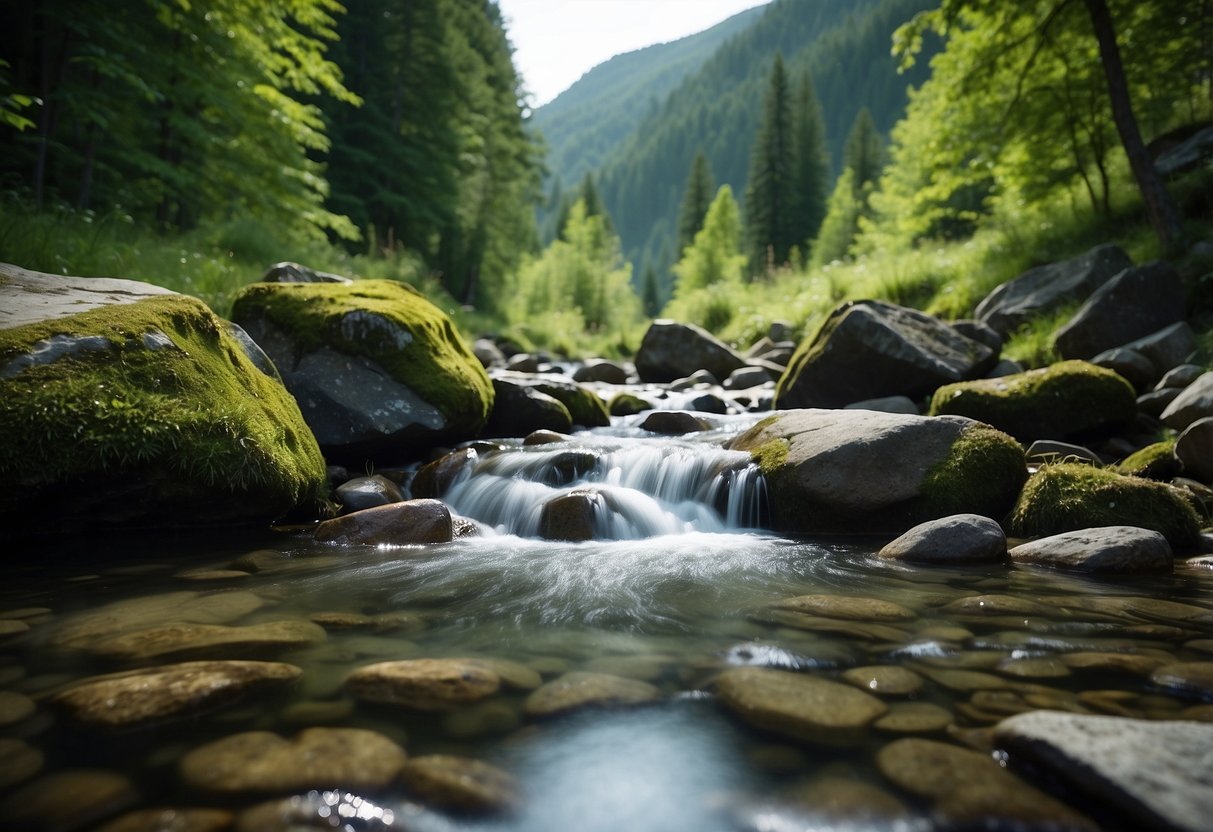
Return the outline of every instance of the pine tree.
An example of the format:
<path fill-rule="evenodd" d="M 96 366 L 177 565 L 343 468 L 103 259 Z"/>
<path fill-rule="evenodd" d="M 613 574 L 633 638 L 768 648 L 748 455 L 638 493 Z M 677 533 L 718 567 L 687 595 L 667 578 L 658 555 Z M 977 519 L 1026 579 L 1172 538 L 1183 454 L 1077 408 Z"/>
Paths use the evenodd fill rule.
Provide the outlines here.
<path fill-rule="evenodd" d="M 722 283 L 741 283 L 746 257 L 740 253 L 741 234 L 742 230 L 738 208 L 729 185 L 722 185 L 705 216 L 703 228 L 696 234 L 692 245 L 684 250 L 682 259 L 673 267 L 678 279 L 674 297 L 685 298 L 693 291 Z"/>
<path fill-rule="evenodd" d="M 777 54 L 768 85 L 763 122 L 753 147 L 745 196 L 746 227 L 751 270 L 756 273 L 765 272 L 769 264 L 781 264 L 787 261 L 789 250 L 797 241 L 793 220 L 795 197 L 793 186 L 794 143 L 790 93 L 782 55 Z"/>
<path fill-rule="evenodd" d="M 642 283 L 642 301 L 645 315 L 652 317 L 656 316 L 660 310 L 662 305 L 656 271 L 651 263 L 645 267 Z"/>
<path fill-rule="evenodd" d="M 707 158 L 702 149 L 697 152 L 692 164 L 679 214 L 679 227 L 678 252 L 682 252 L 693 243 L 696 233 L 702 228 L 715 188 Z"/>
<path fill-rule="evenodd" d="M 796 145 L 794 187 L 796 201 L 795 224 L 798 242 L 804 253 L 808 253 L 808 246 L 818 233 L 825 215 L 829 190 L 830 162 L 820 104 L 810 76 L 806 70 L 797 90 L 795 112 L 795 141 Z"/>
<path fill-rule="evenodd" d="M 854 171 L 853 181 L 856 195 L 860 196 L 867 185 L 875 186 L 883 166 L 883 143 L 867 107 L 863 107 L 857 115 L 845 144 L 843 166 Z"/>

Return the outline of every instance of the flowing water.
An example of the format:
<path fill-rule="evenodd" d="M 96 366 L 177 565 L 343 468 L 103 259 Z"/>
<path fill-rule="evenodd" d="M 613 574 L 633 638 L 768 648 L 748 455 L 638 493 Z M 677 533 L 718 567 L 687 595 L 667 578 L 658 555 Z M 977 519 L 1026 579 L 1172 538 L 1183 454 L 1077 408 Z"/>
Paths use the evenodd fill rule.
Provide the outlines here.
<path fill-rule="evenodd" d="M 876 539 L 789 540 L 763 531 L 765 496 L 761 479 L 745 456 L 721 450 L 724 439 L 754 420 L 723 417 L 704 435 L 675 439 L 647 437 L 629 420 L 552 445 L 483 449 L 443 496 L 454 510 L 484 523 L 486 534 L 438 546 L 387 548 L 323 546 L 299 530 L 234 540 L 199 534 L 45 541 L 11 554 L 8 579 L 0 590 L 0 624 L 15 622 L 0 647 L 0 770 L 18 751 L 42 754 L 41 774 L 0 776 L 2 813 L 50 779 L 51 802 L 78 800 L 70 791 L 56 797 L 53 774 L 86 768 L 127 776 L 139 793 L 98 812 L 129 806 L 215 806 L 239 810 L 292 792 L 214 797 L 185 785 L 177 763 L 192 748 L 239 731 L 270 730 L 288 737 L 312 725 L 374 729 L 416 755 L 453 754 L 489 761 L 518 778 L 521 804 L 513 814 L 485 819 L 427 809 L 400 786 L 352 796 L 297 790 L 299 811 L 317 828 L 337 828 L 337 806 L 348 829 L 680 832 L 685 830 L 929 829 L 932 808 L 883 778 L 874 756 L 888 742 L 909 734 L 987 749 L 982 731 L 1009 713 L 1041 707 L 1152 718 L 1210 718 L 1199 695 L 1160 687 L 1141 669 L 1067 656 L 1121 654 L 1167 662 L 1208 661 L 1213 635 L 1213 572 L 1184 567 L 1173 576 L 1099 581 L 1043 570 L 1005 567 L 915 568 L 876 559 Z M 116 659 L 64 634 L 99 609 L 114 630 L 157 626 L 176 618 L 234 625 L 310 619 L 327 624 L 324 641 L 289 650 L 266 647 L 230 657 L 287 661 L 304 671 L 297 685 L 180 721 L 114 737 L 75 725 L 54 707 L 52 695 L 82 678 L 162 661 Z M 894 710 L 928 702 L 947 718 L 917 727 L 870 727 L 843 747 L 807 744 L 747 727 L 712 695 L 712 678 L 724 669 L 750 664 L 840 679 L 854 668 L 877 666 L 910 669 L 923 682 L 918 690 L 884 698 Z M 352 669 L 377 662 L 425 657 L 479 657 L 520 663 L 549 681 L 573 670 L 645 680 L 660 691 L 659 701 L 635 708 L 592 708 L 548 720 L 526 716 L 527 690 L 508 690 L 475 704 L 436 714 L 353 701 L 342 687 Z M 595 541 L 571 543 L 538 540 L 539 506 L 554 497 L 587 489 L 595 495 Z M 771 603 L 805 594 L 882 599 L 912 610 L 908 620 L 871 620 L 840 607 L 833 617 L 780 613 Z M 901 805 L 889 815 L 867 811 L 874 793 Z M 846 797 L 856 788 L 863 801 L 825 800 L 825 786 Z M 1116 816 L 1097 817 L 1105 828 L 1119 828 Z M 33 700 L 32 714 L 8 705 Z M 229 658 L 221 650 L 188 658 Z"/>

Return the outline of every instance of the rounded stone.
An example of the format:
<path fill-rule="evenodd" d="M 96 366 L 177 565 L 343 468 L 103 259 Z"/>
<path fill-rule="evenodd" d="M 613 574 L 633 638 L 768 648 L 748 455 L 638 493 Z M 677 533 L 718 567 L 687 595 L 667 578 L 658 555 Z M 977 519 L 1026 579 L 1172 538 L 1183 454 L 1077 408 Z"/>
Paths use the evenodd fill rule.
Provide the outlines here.
<path fill-rule="evenodd" d="M 242 661 L 185 662 L 89 679 L 52 697 L 52 704 L 66 712 L 70 719 L 84 727 L 112 731 L 133 730 L 210 711 L 235 703 L 254 690 L 296 681 L 303 673 L 300 669 L 289 664 Z"/>
<path fill-rule="evenodd" d="M 23 694 L 10 691 L 0 691 L 0 727 L 12 725 L 25 719 L 33 714 L 36 710 L 36 706 L 33 700 Z"/>
<path fill-rule="evenodd" d="M 919 563 L 948 563 L 995 562 L 1005 558 L 1007 549 L 1006 537 L 1000 525 L 990 518 L 974 514 L 962 514 L 925 522 L 912 528 L 882 548 L 879 557 Z"/>
<path fill-rule="evenodd" d="M 136 789 L 127 777 L 112 771 L 88 769 L 69 769 L 50 774 L 9 793 L 0 804 L 0 815 L 6 828 L 67 832 L 84 828 L 133 804 L 139 798 Z"/>
<path fill-rule="evenodd" d="M 180 591 L 119 601 L 70 617 L 55 631 L 50 641 L 53 646 L 79 649 L 118 633 L 161 626 L 172 623 L 223 624 L 236 620 L 264 606 L 267 601 L 256 594 L 246 591 L 220 591 L 205 593 L 194 591 Z"/>
<path fill-rule="evenodd" d="M 309 615 L 309 621 L 329 631 L 335 631 L 365 629 L 376 629 L 376 623 L 372 617 L 363 614 L 347 612 L 323 611 Z"/>
<path fill-rule="evenodd" d="M 916 614 L 911 610 L 895 603 L 878 599 L 847 596 L 818 594 L 799 596 L 777 602 L 773 606 L 779 609 L 843 620 L 876 621 L 908 621 L 916 618 Z"/>
<path fill-rule="evenodd" d="M 1175 454 L 1183 465 L 1185 475 L 1206 484 L 1213 484 L 1213 415 L 1193 421 L 1180 435 L 1175 446 Z"/>
<path fill-rule="evenodd" d="M 757 728 L 806 741 L 831 743 L 853 739 L 869 724 L 887 712 L 888 707 L 878 699 L 847 685 L 808 675 L 764 668 L 743 667 L 726 670 L 717 678 L 715 687 L 721 702 L 743 720 Z"/>
<path fill-rule="evenodd" d="M 1154 670 L 1150 679 L 1159 686 L 1202 697 L 1213 697 L 1213 661 L 1183 662 L 1167 664 Z"/>
<path fill-rule="evenodd" d="M 232 813 L 226 810 L 211 808 L 152 808 L 129 812 L 97 828 L 94 832 L 224 832 L 230 829 L 233 819 Z"/>
<path fill-rule="evenodd" d="M 192 750 L 181 759 L 178 767 L 183 783 L 189 788 L 209 793 L 226 795 L 283 792 L 331 787 L 335 785 L 354 790 L 385 788 L 395 780 L 406 760 L 405 752 L 395 743 L 378 733 L 362 728 L 307 728 L 290 741 L 272 732 L 256 731 L 232 735 Z"/>
<path fill-rule="evenodd" d="M 943 730 L 954 721 L 951 713 L 943 707 L 927 702 L 899 702 L 891 705 L 888 712 L 874 721 L 873 726 L 880 730 L 897 733 L 931 733 Z"/>
<path fill-rule="evenodd" d="M 1009 553 L 1011 560 L 1018 564 L 1033 564 L 1074 571 L 1105 574 L 1135 574 L 1169 572 L 1173 570 L 1174 556 L 1170 545 L 1162 534 L 1151 530 L 1130 526 L 1106 526 L 1078 530 L 1055 535 L 1013 547 Z"/>
<path fill-rule="evenodd" d="M 310 622 L 288 620 L 237 627 L 223 625 L 189 624 L 171 625 L 124 633 L 92 643 L 87 650 L 93 654 L 120 661 L 131 662 L 179 660 L 221 655 L 226 658 L 271 656 L 286 650 L 308 646 L 323 641 L 326 636 L 322 628 Z"/>
<path fill-rule="evenodd" d="M 568 673 L 541 686 L 529 695 L 524 704 L 525 713 L 531 718 L 545 718 L 589 707 L 612 707 L 636 705 L 652 702 L 660 699 L 660 691 L 654 686 L 642 681 L 599 673 L 577 671 Z"/>
<path fill-rule="evenodd" d="M 909 669 L 898 666 L 884 665 L 853 668 L 843 671 L 842 678 L 857 687 L 875 694 L 898 696 L 910 695 L 921 689 L 924 681 L 919 674 Z"/>
<path fill-rule="evenodd" d="M 473 813 L 493 813 L 509 811 L 518 805 L 518 784 L 508 772 L 479 760 L 447 755 L 429 755 L 408 759 L 401 772 L 401 779 L 407 789 L 427 805 L 450 811 Z"/>
<path fill-rule="evenodd" d="M 377 663 L 360 668 L 352 673 L 345 682 L 345 690 L 357 699 L 371 702 L 395 705 L 423 711 L 443 710 L 481 700 L 496 693 L 501 683 L 499 676 L 481 662 L 468 659 L 418 659 Z"/>
<path fill-rule="evenodd" d="M 404 498 L 399 486 L 395 482 L 380 474 L 360 477 L 349 480 L 337 487 L 334 491 L 335 498 L 342 506 L 344 512 L 348 513 L 402 501 Z"/>
<path fill-rule="evenodd" d="M 691 413 L 684 411 L 654 410 L 645 417 L 639 425 L 640 429 L 656 434 L 665 435 L 680 435 L 695 432 L 701 432 L 708 429 L 709 425 L 705 420 Z"/>
<path fill-rule="evenodd" d="M 392 810 L 380 806 L 360 795 L 335 789 L 331 790 L 311 790 L 306 793 L 257 805 L 240 812 L 235 821 L 234 832 L 331 832 L 344 820 L 349 818 L 342 829 L 355 829 L 359 832 L 393 832 L 401 829 Z"/>
<path fill-rule="evenodd" d="M 7 789 L 33 777 L 41 771 L 44 761 L 44 754 L 39 750 L 27 744 L 24 740 L 12 738 L 0 738 L 0 789 Z"/>
<path fill-rule="evenodd" d="M 1062 655 L 1058 658 L 1069 668 L 1077 670 L 1090 670 L 1125 673 L 1136 675 L 1147 676 L 1164 664 L 1163 660 L 1154 657 L 1134 654 L 1090 651 L 1079 651 Z"/>
<path fill-rule="evenodd" d="M 30 628 L 26 622 L 18 620 L 0 620 L 0 639 L 3 639 L 23 634 L 28 632 Z"/>
<path fill-rule="evenodd" d="M 432 499 L 418 499 L 370 508 L 324 521 L 317 526 L 314 537 L 317 541 L 349 545 L 420 545 L 450 542 L 453 538 L 453 529 L 450 511 L 442 502 Z"/>

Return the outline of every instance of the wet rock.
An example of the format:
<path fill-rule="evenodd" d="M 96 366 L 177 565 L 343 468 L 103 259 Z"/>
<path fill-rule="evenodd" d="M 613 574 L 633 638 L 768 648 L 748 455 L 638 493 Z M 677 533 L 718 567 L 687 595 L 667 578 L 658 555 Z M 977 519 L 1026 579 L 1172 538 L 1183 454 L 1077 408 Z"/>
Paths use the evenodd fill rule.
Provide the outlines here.
<path fill-rule="evenodd" d="M 596 382 L 619 385 L 626 384 L 629 379 L 629 373 L 624 366 L 616 362 L 604 359 L 587 359 L 573 374 L 574 381 L 581 382 Z"/>
<path fill-rule="evenodd" d="M 1150 444 L 1133 453 L 1116 466 L 1116 472 L 1159 481 L 1169 481 L 1179 475 L 1183 467 L 1175 452 L 1175 442 L 1170 440 Z"/>
<path fill-rule="evenodd" d="M 1213 661 L 1181 662 L 1164 665 L 1151 673 L 1151 679 L 1154 684 L 1180 692 L 1206 698 L 1213 697 Z"/>
<path fill-rule="evenodd" d="M 772 604 L 773 608 L 843 620 L 878 621 L 909 621 L 917 617 L 912 610 L 898 604 L 880 599 L 837 595 L 815 594 L 793 597 Z"/>
<path fill-rule="evenodd" d="M 601 493 L 590 489 L 580 489 L 552 499 L 542 506 L 539 523 L 539 534 L 542 539 L 578 542 L 593 539 L 595 534 L 595 518 L 598 511 L 606 509 Z"/>
<path fill-rule="evenodd" d="M 0 518 L 10 530 L 42 534 L 117 528 L 264 526 L 295 508 L 312 505 L 324 486 L 324 461 L 296 403 L 276 376 L 268 374 L 251 359 L 243 342 L 201 301 L 138 281 L 58 276 L 0 265 L 0 390 L 0 441 L 7 450 L 0 472 Z"/>
<path fill-rule="evenodd" d="M 210 661 L 184 663 L 143 669 L 87 679 L 53 696 L 50 704 L 65 712 L 72 721 L 86 728 L 114 732 L 135 730 L 197 715 L 235 704 L 252 692 L 297 681 L 303 673 L 299 668 L 288 664 L 245 661 Z"/>
<path fill-rule="evenodd" d="M 23 694 L 10 691 L 0 691 L 0 727 L 10 726 L 31 716 L 36 710 L 36 706 L 33 700 Z"/>
<path fill-rule="evenodd" d="M 715 689 L 721 702 L 743 720 L 757 728 L 809 742 L 834 743 L 851 741 L 862 735 L 863 729 L 889 709 L 883 702 L 850 686 L 810 675 L 763 668 L 744 667 L 725 670 L 716 680 Z"/>
<path fill-rule="evenodd" d="M 618 393 L 608 401 L 608 410 L 611 416 L 626 416 L 635 415 L 654 408 L 653 403 L 639 396 L 629 393 Z"/>
<path fill-rule="evenodd" d="M 1195 333 L 1186 321 L 1180 321 L 1151 334 L 1125 344 L 1122 346 L 1146 357 L 1158 371 L 1164 374 L 1188 359 L 1198 346 Z M 1178 384 L 1175 386 L 1186 386 L 1186 384 Z"/>
<path fill-rule="evenodd" d="M 1103 467 L 1102 461 L 1096 453 L 1083 446 L 1052 440 L 1035 440 L 1027 449 L 1026 458 L 1029 465 L 1051 464 L 1058 462 L 1075 462 L 1092 465 L 1096 467 Z"/>
<path fill-rule="evenodd" d="M 1132 387 L 1118 374 L 1083 361 L 1066 361 L 1048 367 L 998 379 L 985 379 L 946 385 L 935 391 L 931 401 L 930 414 L 965 416 L 991 425 L 1024 441 L 1039 439 L 1065 439 L 1108 432 L 1130 424 L 1136 415 L 1136 398 Z"/>
<path fill-rule="evenodd" d="M 1164 660 L 1155 657 L 1125 653 L 1090 651 L 1079 651 L 1060 655 L 1059 660 L 1069 668 L 1076 670 L 1091 670 L 1107 672 L 1125 673 L 1142 676 L 1147 676 L 1164 664 Z"/>
<path fill-rule="evenodd" d="M 519 800 L 517 782 L 508 772 L 479 760 L 447 755 L 430 755 L 409 759 L 403 766 L 401 778 L 406 788 L 425 804 L 449 811 L 480 814 L 507 812 L 517 807 Z"/>
<path fill-rule="evenodd" d="M 343 510 L 347 513 L 402 501 L 404 497 L 398 485 L 382 475 L 374 475 L 366 477 L 360 477 L 349 480 L 335 489 L 335 498 L 342 504 Z"/>
<path fill-rule="evenodd" d="M 999 524 L 990 518 L 974 514 L 962 514 L 930 521 L 916 526 L 884 546 L 879 552 L 879 557 L 919 563 L 943 563 L 996 562 L 1005 559 L 1007 551 L 1006 537 Z"/>
<path fill-rule="evenodd" d="M 1048 537 L 1013 547 L 1009 553 L 1011 560 L 1019 564 L 1033 564 L 1073 571 L 1104 574 L 1131 574 L 1168 573 L 1173 571 L 1173 554 L 1170 546 L 1161 533 L 1130 526 L 1110 526 L 1078 530 Z"/>
<path fill-rule="evenodd" d="M 1030 785 L 1002 767 L 989 756 L 946 743 L 916 738 L 905 738 L 891 743 L 879 751 L 876 758 L 881 773 L 900 788 L 930 802 L 936 822 L 947 828 L 1086 830 L 1093 832 L 1097 827 L 1090 820 Z"/>
<path fill-rule="evenodd" d="M 1006 522 L 1008 534 L 1019 537 L 1039 537 L 1077 530 L 1118 525 L 1133 526 L 1161 533 L 1172 547 L 1182 550 L 1195 546 L 1199 532 L 1199 523 L 1193 510 L 1179 490 L 1169 485 L 1081 465 L 1064 463 L 1043 467 L 1029 479 Z"/>
<path fill-rule="evenodd" d="M 334 820 L 338 820 L 344 832 L 388 832 L 401 829 L 394 812 L 378 805 L 359 795 L 339 790 L 309 790 L 307 793 L 259 804 L 243 811 L 236 818 L 234 832 L 331 832 L 335 827 Z"/>
<path fill-rule="evenodd" d="M 638 425 L 642 429 L 659 435 L 679 435 L 707 430 L 710 426 L 705 420 L 685 411 L 654 410 Z"/>
<path fill-rule="evenodd" d="M 999 378 L 1024 373 L 1027 368 L 1020 362 L 1005 358 L 998 361 L 985 375 L 986 378 Z"/>
<path fill-rule="evenodd" d="M 8 789 L 37 775 L 42 769 L 45 755 L 39 750 L 30 746 L 23 740 L 14 738 L 2 737 L 0 741 L 0 789 Z"/>
<path fill-rule="evenodd" d="M 853 825 L 863 828 L 867 824 L 879 826 L 895 822 L 908 817 L 909 811 L 904 803 L 885 790 L 866 781 L 844 777 L 827 775 L 796 786 L 781 793 L 782 801 L 803 810 L 812 817 L 822 816 L 848 826 Z"/>
<path fill-rule="evenodd" d="M 229 795 L 286 792 L 335 786 L 356 790 L 384 788 L 395 780 L 405 763 L 406 753 L 391 740 L 373 731 L 350 728 L 308 728 L 289 740 L 271 732 L 257 731 L 235 734 L 196 748 L 181 758 L 178 768 L 182 781 L 189 788 L 209 793 Z"/>
<path fill-rule="evenodd" d="M 889 711 L 875 721 L 873 725 L 876 729 L 893 733 L 911 733 L 918 734 L 939 732 L 943 730 L 954 721 L 953 715 L 946 708 L 927 702 L 899 702 L 889 705 Z"/>
<path fill-rule="evenodd" d="M 689 406 L 692 410 L 700 412 L 716 414 L 724 414 L 730 412 L 730 407 L 727 401 L 721 397 L 713 393 L 704 393 L 690 400 Z"/>
<path fill-rule="evenodd" d="M 453 538 L 452 520 L 449 510 L 441 501 L 430 499 L 417 499 L 363 510 L 322 522 L 317 526 L 314 537 L 317 541 L 345 545 L 414 545 L 450 542 Z"/>
<path fill-rule="evenodd" d="M 1181 390 L 1189 386 L 1206 372 L 1205 368 L 1197 364 L 1185 363 L 1173 367 L 1167 371 L 1155 386 L 1155 391 L 1169 388 Z"/>
<path fill-rule="evenodd" d="M 484 426 L 493 405 L 493 390 L 485 370 L 460 339 L 447 315 L 410 287 L 391 280 L 361 280 L 354 284 L 253 284 L 242 289 L 232 302 L 232 320 L 241 325 L 274 361 L 328 460 L 359 468 L 377 455 L 418 453 L 440 443 L 472 437 Z"/>
<path fill-rule="evenodd" d="M 1180 431 L 1199 419 L 1213 416 L 1213 370 L 1203 374 L 1182 391 L 1162 412 L 1161 419 L 1169 427 Z"/>
<path fill-rule="evenodd" d="M 538 671 L 522 663 L 505 659 L 493 658 L 477 658 L 469 660 L 486 668 L 497 675 L 503 688 L 508 690 L 527 691 L 537 688 L 542 684 L 542 678 Z"/>
<path fill-rule="evenodd" d="M 744 390 L 762 385 L 775 380 L 771 370 L 765 367 L 757 366 L 748 366 L 732 371 L 724 381 L 722 385 L 726 390 Z"/>
<path fill-rule="evenodd" d="M 348 693 L 358 699 L 370 702 L 394 705 L 425 711 L 443 710 L 484 699 L 496 693 L 501 683 L 498 676 L 479 661 L 467 659 L 417 659 L 412 660 L 384 662 L 359 668 L 346 679 L 345 688 Z"/>
<path fill-rule="evenodd" d="M 289 620 L 240 627 L 199 624 L 183 624 L 132 631 L 96 641 L 87 648 L 90 653 L 110 659 L 127 662 L 165 661 L 208 656 L 221 656 L 225 658 L 241 658 L 270 656 L 289 649 L 307 646 L 325 640 L 323 628 L 309 622 Z"/>
<path fill-rule="evenodd" d="M 549 374 L 531 375 L 522 373 L 496 372 L 493 378 L 538 391 L 557 400 L 568 410 L 573 425 L 589 428 L 606 426 L 610 424 L 610 416 L 602 399 L 593 389 L 570 380 Z"/>
<path fill-rule="evenodd" d="M 998 360 L 996 351 L 981 343 L 967 338 L 925 313 L 881 301 L 856 301 L 842 304 L 833 311 L 814 337 L 802 342 L 776 389 L 776 408 L 840 407 L 862 400 L 898 395 L 915 398 L 927 395 L 943 384 L 981 376 Z"/>
<path fill-rule="evenodd" d="M 1093 292 L 1071 319 L 1054 336 L 1054 347 L 1063 359 L 1088 359 L 1103 351 L 1152 334 L 1184 319 L 1186 312 L 1186 298 L 1181 278 L 1172 266 L 1162 261 L 1155 261 L 1144 265 L 1125 269 Z"/>
<path fill-rule="evenodd" d="M 1183 390 L 1176 388 L 1162 388 L 1138 396 L 1137 400 L 1138 410 L 1142 413 L 1157 419 Z"/>
<path fill-rule="evenodd" d="M 506 367 L 507 371 L 531 374 L 539 372 L 540 363 L 540 359 L 536 356 L 526 353 L 519 353 L 509 357 L 506 362 Z"/>
<path fill-rule="evenodd" d="M 1103 805 L 1108 805 L 1131 818 L 1127 825 L 1141 828 L 1198 831 L 1207 829 L 1213 810 L 1213 766 L 1208 753 L 1213 744 L 1213 725 L 1174 721 L 1148 721 L 1105 716 L 1091 716 L 1043 711 L 1015 716 L 1000 723 L 995 732 L 996 742 L 1040 766 Z"/>
<path fill-rule="evenodd" d="M 1006 689 L 1011 686 L 1007 680 L 991 674 L 972 670 L 923 667 L 919 670 L 929 679 L 939 685 L 950 690 L 961 692 L 984 691 L 993 691 Z"/>
<path fill-rule="evenodd" d="M 1151 388 L 1158 376 L 1158 370 L 1150 359 L 1135 350 L 1123 347 L 1106 350 L 1090 359 L 1091 364 L 1113 371 L 1129 382 L 1136 392 L 1144 392 Z"/>
<path fill-rule="evenodd" d="M 331 611 L 323 611 L 309 615 L 309 621 L 327 631 L 369 630 L 378 628 L 373 617 L 358 613 Z"/>
<path fill-rule="evenodd" d="M 1004 341 L 1004 336 L 994 328 L 983 322 L 975 319 L 961 319 L 949 322 L 949 326 L 965 337 L 984 344 L 997 352 L 1000 352 Z"/>
<path fill-rule="evenodd" d="M 523 442 L 523 446 L 526 447 L 564 442 L 569 440 L 569 436 L 566 434 L 548 430 L 537 430 L 526 436 Z"/>
<path fill-rule="evenodd" d="M 0 622 L 0 639 L 4 639 L 24 634 L 30 631 L 30 627 L 26 622 L 15 620 L 4 620 Z"/>
<path fill-rule="evenodd" d="M 1072 675 L 1069 668 L 1058 659 L 1046 658 L 1014 658 L 1000 661 L 995 668 L 1004 675 L 1022 678 L 1039 678 L 1043 679 L 1062 678 Z"/>
<path fill-rule="evenodd" d="M 478 338 L 473 342 L 472 353 L 485 369 L 504 366 L 507 360 L 506 356 L 499 346 L 489 338 Z"/>
<path fill-rule="evenodd" d="M 1073 259 L 1036 267 L 999 286 L 977 305 L 974 316 L 987 324 L 1005 337 L 1029 320 L 1075 300 L 1083 300 L 1118 273 L 1132 266 L 1132 261 L 1124 251 L 1115 245 L 1107 244 L 1095 248 Z"/>
<path fill-rule="evenodd" d="M 854 410 L 803 410 L 778 413 L 731 441 L 731 449 L 749 451 L 760 465 L 768 487 L 773 530 L 803 534 L 826 532 L 900 533 L 927 520 L 966 512 L 1002 518 L 1019 493 L 1026 474 L 1022 448 L 1008 436 L 962 417 L 925 417 Z"/>
<path fill-rule="evenodd" d="M 573 417 L 568 408 L 556 398 L 541 390 L 527 385 L 514 383 L 501 378 L 494 378 L 495 403 L 492 414 L 481 435 L 489 437 L 521 437 L 538 430 L 549 430 L 566 434 L 572 429 Z"/>
<path fill-rule="evenodd" d="M 111 771 L 87 769 L 69 769 L 50 774 L 7 794 L 0 804 L 0 817 L 7 828 L 37 830 L 44 832 L 70 832 L 87 827 L 135 803 L 139 797 L 134 785 L 123 775 Z"/>
<path fill-rule="evenodd" d="M 153 808 L 133 811 L 126 814 L 97 828 L 94 832 L 225 832 L 231 828 L 233 816 L 230 811 L 213 808 Z"/>
<path fill-rule="evenodd" d="M 525 714 L 531 718 L 546 718 L 586 708 L 632 706 L 657 701 L 660 697 L 660 690 L 647 682 L 600 673 L 573 671 L 541 686 L 528 696 L 524 705 Z"/>
<path fill-rule="evenodd" d="M 457 482 L 470 475 L 471 470 L 480 458 L 479 452 L 473 448 L 462 448 L 453 451 L 421 467 L 416 473 L 411 483 L 412 497 L 439 499 Z"/>
<path fill-rule="evenodd" d="M 678 392 L 688 391 L 694 389 L 705 389 L 719 385 L 720 381 L 713 373 L 705 369 L 699 369 L 682 378 L 676 379 L 667 385 L 667 390 Z"/>
<path fill-rule="evenodd" d="M 661 383 L 688 376 L 700 369 L 706 370 L 719 379 L 727 378 L 733 371 L 745 366 L 745 359 L 701 327 L 692 324 L 660 319 L 654 321 L 644 335 L 635 359 L 637 372 L 642 381 Z"/>
<path fill-rule="evenodd" d="M 842 673 L 842 679 L 859 688 L 878 695 L 901 696 L 911 695 L 919 691 L 924 683 L 922 677 L 910 669 L 891 665 L 850 668 Z"/>
<path fill-rule="evenodd" d="M 179 591 L 118 601 L 66 618 L 51 637 L 50 644 L 57 647 L 82 649 L 111 636 L 124 632 L 177 623 L 222 624 L 235 620 L 264 606 L 266 600 L 249 591 L 228 591 L 204 593 L 193 591 Z"/>
<path fill-rule="evenodd" d="M 920 415 L 920 410 L 913 400 L 906 396 L 889 396 L 880 398 L 862 400 L 846 405 L 844 409 L 863 410 L 868 410 L 887 413 L 896 413 L 914 415 Z"/>
<path fill-rule="evenodd" d="M 1193 422 L 1181 433 L 1174 447 L 1174 454 L 1182 464 L 1184 474 L 1207 484 L 1213 484 L 1213 417 L 1204 417 Z"/>
<path fill-rule="evenodd" d="M 521 725 L 521 716 L 518 709 L 514 704 L 502 701 L 486 700 L 451 712 L 443 719 L 443 728 L 449 736 L 457 738 L 473 738 L 508 734 L 517 730 Z"/>

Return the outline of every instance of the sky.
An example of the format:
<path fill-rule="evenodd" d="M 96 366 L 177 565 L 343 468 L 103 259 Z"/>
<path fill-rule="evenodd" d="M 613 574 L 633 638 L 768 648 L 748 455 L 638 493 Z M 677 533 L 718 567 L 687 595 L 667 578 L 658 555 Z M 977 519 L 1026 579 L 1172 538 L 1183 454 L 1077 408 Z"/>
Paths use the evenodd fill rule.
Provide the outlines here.
<path fill-rule="evenodd" d="M 498 0 L 515 52 L 514 61 L 533 97 L 532 106 L 538 107 L 554 98 L 578 80 L 586 71 L 616 55 L 657 43 L 672 41 L 704 30 L 745 9 L 767 4 L 768 0 Z"/>

